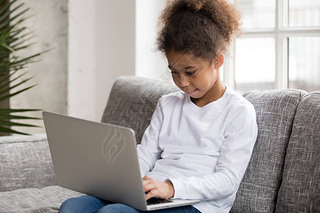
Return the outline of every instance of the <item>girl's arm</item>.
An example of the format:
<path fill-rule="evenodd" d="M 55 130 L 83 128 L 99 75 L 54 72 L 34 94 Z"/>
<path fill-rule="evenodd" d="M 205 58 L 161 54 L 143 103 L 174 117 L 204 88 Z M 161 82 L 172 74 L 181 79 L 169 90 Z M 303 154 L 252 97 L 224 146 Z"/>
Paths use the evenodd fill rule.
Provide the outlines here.
<path fill-rule="evenodd" d="M 148 127 L 145 131 L 141 142 L 137 147 L 141 177 L 145 176 L 147 172 L 151 171 L 154 166 L 156 161 L 160 158 L 161 150 L 159 147 L 158 137 L 161 127 L 163 119 L 162 111 L 160 105 L 160 100 L 157 105 Z"/>

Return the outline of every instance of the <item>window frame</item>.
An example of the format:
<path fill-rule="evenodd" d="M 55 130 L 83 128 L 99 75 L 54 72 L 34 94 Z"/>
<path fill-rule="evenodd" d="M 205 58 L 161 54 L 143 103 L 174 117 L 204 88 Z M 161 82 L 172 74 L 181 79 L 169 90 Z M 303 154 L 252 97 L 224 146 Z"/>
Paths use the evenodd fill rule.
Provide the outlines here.
<path fill-rule="evenodd" d="M 273 0 L 276 1 L 275 8 L 275 28 L 268 28 L 264 29 L 262 28 L 242 29 L 242 34 L 241 38 L 275 38 L 275 89 L 283 89 L 288 88 L 289 82 L 289 38 L 296 37 L 320 37 L 320 26 L 312 27 L 289 27 L 288 23 L 289 5 L 289 0 Z M 223 74 L 224 82 L 231 87 L 236 89 L 235 69 L 235 57 L 236 47 L 235 43 L 237 39 L 235 39 L 232 43 L 230 47 L 229 52 L 226 56 L 225 62 L 223 70 L 224 70 Z M 236 3 L 237 0 L 233 0 L 232 3 Z"/>

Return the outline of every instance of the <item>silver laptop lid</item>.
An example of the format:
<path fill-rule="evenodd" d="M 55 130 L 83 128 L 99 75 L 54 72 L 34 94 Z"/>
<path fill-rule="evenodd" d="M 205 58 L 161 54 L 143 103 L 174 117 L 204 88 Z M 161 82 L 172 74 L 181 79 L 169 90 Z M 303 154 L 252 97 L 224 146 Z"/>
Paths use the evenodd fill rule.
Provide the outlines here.
<path fill-rule="evenodd" d="M 135 135 L 132 129 L 101 123 L 93 122 L 47 112 L 43 112 L 43 116 L 54 167 L 58 185 L 77 191 L 98 197 L 105 200 L 127 204 L 141 210 L 146 210 L 146 204 L 137 156 Z"/>

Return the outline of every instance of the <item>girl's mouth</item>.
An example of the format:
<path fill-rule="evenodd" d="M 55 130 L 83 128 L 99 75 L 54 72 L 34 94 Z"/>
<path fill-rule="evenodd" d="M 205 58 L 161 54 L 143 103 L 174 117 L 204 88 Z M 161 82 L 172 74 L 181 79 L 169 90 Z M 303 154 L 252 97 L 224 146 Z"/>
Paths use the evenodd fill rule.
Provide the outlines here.
<path fill-rule="evenodd" d="M 193 89 L 195 90 L 185 91 L 186 94 L 190 95 L 194 93 L 196 90 L 197 92 L 197 89 Z"/>

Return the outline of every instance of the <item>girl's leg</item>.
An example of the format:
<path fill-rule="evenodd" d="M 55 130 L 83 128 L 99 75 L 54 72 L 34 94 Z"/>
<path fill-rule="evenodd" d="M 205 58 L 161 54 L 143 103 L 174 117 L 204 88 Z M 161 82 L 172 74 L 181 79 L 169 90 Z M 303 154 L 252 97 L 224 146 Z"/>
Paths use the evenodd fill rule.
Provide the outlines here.
<path fill-rule="evenodd" d="M 100 209 L 98 213 L 139 213 L 144 212 L 123 204 L 117 203 L 113 204 L 111 204 L 107 205 Z"/>
<path fill-rule="evenodd" d="M 60 208 L 60 213 L 91 213 L 96 212 L 100 209 L 106 205 L 103 201 L 95 197 L 89 195 L 85 195 L 83 196 L 78 197 L 74 198 L 71 198 L 63 202 L 63 203 Z"/>
<path fill-rule="evenodd" d="M 171 208 L 167 209 L 151 211 L 148 212 L 152 213 L 150 212 L 155 213 L 201 213 L 201 212 L 192 206 L 183 206 L 181 207 Z"/>
<path fill-rule="evenodd" d="M 117 203 L 113 204 L 108 204 L 97 198 L 89 195 L 84 195 L 84 196 L 73 198 L 71 198 L 67 200 L 61 205 L 59 213 L 93 213 L 97 212 L 102 213 L 142 213 L 145 211 L 141 211 L 126 205 Z M 181 207 L 159 210 L 153 211 L 149 211 L 149 213 L 201 213 L 197 209 L 191 206 L 183 206 L 185 207 Z"/>
<path fill-rule="evenodd" d="M 110 204 L 100 209 L 98 213 L 142 213 L 145 211 L 141 211 L 128 206 L 123 204 L 115 203 L 117 204 Z M 165 209 L 162 210 L 148 211 L 148 213 L 200 213 L 200 211 L 195 208 L 191 206 L 182 206 L 184 207 L 180 207 Z"/>

